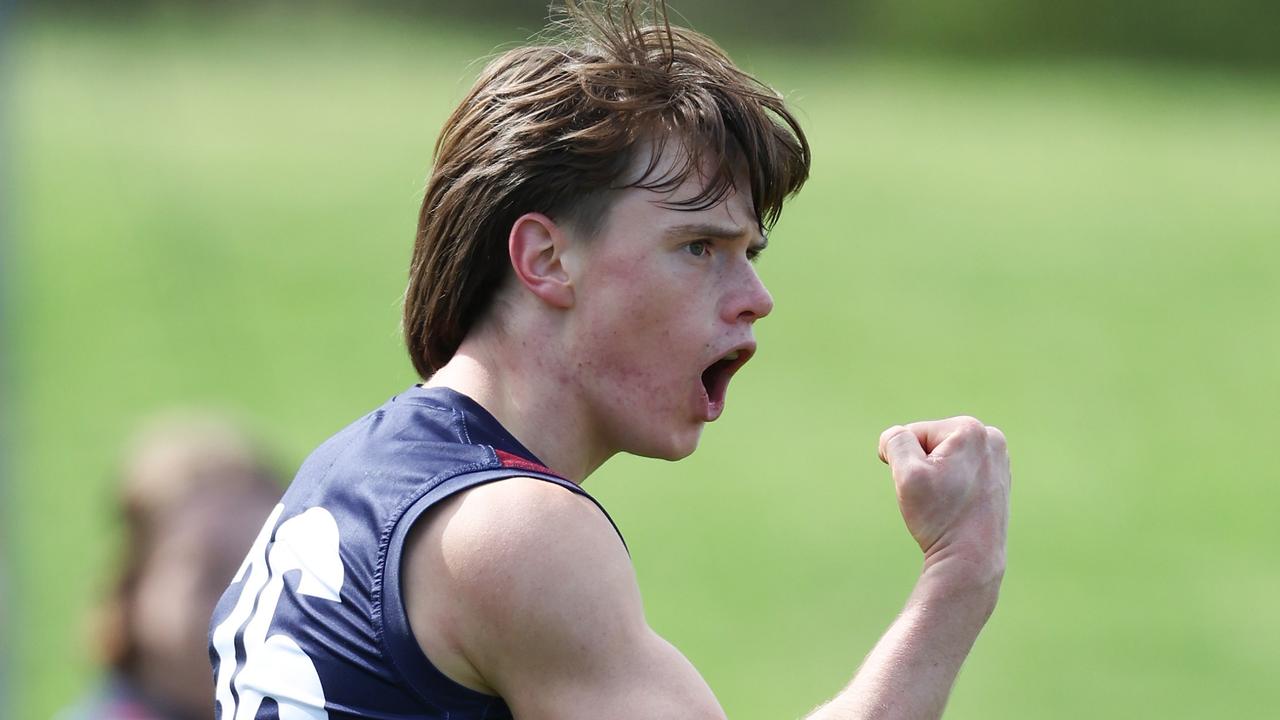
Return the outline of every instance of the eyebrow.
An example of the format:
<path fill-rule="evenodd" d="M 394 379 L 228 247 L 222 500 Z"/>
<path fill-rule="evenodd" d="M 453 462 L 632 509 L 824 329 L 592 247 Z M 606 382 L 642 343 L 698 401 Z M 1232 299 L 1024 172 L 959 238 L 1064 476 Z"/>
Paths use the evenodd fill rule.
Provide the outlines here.
<path fill-rule="evenodd" d="M 750 233 L 746 230 L 736 226 L 707 223 L 692 223 L 673 226 L 667 230 L 668 235 L 679 236 L 694 236 L 721 239 L 737 239 Z M 758 254 L 767 248 L 768 244 L 767 235 L 761 234 L 758 242 L 751 242 L 751 249 Z"/>

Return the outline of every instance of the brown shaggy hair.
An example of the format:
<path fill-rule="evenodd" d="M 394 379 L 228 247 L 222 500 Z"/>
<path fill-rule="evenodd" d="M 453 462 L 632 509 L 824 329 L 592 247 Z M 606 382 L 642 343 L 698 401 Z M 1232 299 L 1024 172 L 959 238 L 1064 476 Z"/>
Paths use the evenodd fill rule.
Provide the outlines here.
<path fill-rule="evenodd" d="M 435 163 L 421 208 L 404 309 L 403 326 L 412 363 L 425 380 L 449 360 L 471 328 L 486 311 L 510 269 L 506 240 L 517 217 L 537 211 L 591 236 L 607 213 L 609 191 L 632 187 L 666 191 L 676 188 L 693 173 L 710 170 L 701 193 L 678 206 L 701 210 L 719 203 L 734 187 L 735 171 L 745 170 L 761 230 L 777 222 L 784 199 L 800 189 L 809 172 L 810 150 L 801 128 L 778 93 L 736 67 L 721 49 L 705 35 L 669 24 L 665 2 L 651 2 L 647 18 L 633 0 L 584 4 L 567 0 L 561 17 L 553 21 L 546 39 L 502 54 L 490 62 L 445 125 L 435 147 Z M 680 142 L 684 160 L 672 172 L 656 172 L 667 141 Z M 650 150 L 647 170 L 637 179 L 623 180 L 640 146 Z"/>

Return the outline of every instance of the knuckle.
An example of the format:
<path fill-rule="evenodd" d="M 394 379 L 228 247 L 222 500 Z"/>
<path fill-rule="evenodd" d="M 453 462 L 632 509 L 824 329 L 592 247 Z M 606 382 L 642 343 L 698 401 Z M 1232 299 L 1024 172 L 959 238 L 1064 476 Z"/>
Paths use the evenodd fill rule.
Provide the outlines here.
<path fill-rule="evenodd" d="M 965 416 L 958 419 L 958 423 L 956 432 L 967 439 L 972 439 L 976 437 L 983 437 L 986 433 L 986 427 L 976 418 Z"/>
<path fill-rule="evenodd" d="M 1005 435 L 1000 428 L 993 426 L 987 426 L 986 431 L 989 446 L 993 449 L 999 451 L 1004 451 L 1007 447 L 1007 440 Z"/>
<path fill-rule="evenodd" d="M 900 437 L 908 431 L 901 426 L 895 425 L 882 432 L 878 441 L 878 453 L 881 460 L 887 463 L 891 463 L 891 450 L 892 446 L 901 442 Z"/>
<path fill-rule="evenodd" d="M 907 429 L 900 425 L 894 425 L 883 431 L 880 436 L 880 443 L 884 444 L 888 442 L 892 439 L 906 430 Z"/>

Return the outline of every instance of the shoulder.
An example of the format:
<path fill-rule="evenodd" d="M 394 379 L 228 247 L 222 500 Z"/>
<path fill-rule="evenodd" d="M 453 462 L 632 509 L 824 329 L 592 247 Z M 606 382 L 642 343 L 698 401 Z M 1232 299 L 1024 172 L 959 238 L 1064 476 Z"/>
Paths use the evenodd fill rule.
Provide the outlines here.
<path fill-rule="evenodd" d="M 494 692 L 492 670 L 512 658 L 546 657 L 584 642 L 625 643 L 626 635 L 647 632 L 638 586 L 628 554 L 609 519 L 591 499 L 551 482 L 525 477 L 516 477 L 475 487 L 445 500 L 428 511 L 407 538 L 402 565 L 402 590 L 414 635 L 433 663 L 448 675 L 472 688 Z"/>
<path fill-rule="evenodd" d="M 583 560 L 598 557 L 620 559 L 626 567 L 631 567 L 624 547 L 609 518 L 592 499 L 559 484 L 529 477 L 512 477 L 470 488 L 444 500 L 430 510 L 414 534 L 436 537 L 440 540 L 440 549 L 447 557 L 500 562 L 513 557 L 536 562 L 546 554 L 536 550 L 560 547 L 584 554 Z"/>
<path fill-rule="evenodd" d="M 539 602 L 541 598 L 571 594 L 560 588 L 572 588 L 575 594 L 588 590 L 577 584 L 604 585 L 611 590 L 634 588 L 634 573 L 626 550 L 608 518 L 591 499 L 551 482 L 525 477 L 516 477 L 475 487 L 448 499 L 430 511 L 409 538 L 409 561 L 444 571 L 446 578 L 432 578 L 484 607 L 492 603 Z"/>
<path fill-rule="evenodd" d="M 443 505 L 438 513 L 426 520 L 408 550 L 405 593 L 415 636 L 436 667 L 465 685 L 502 696 L 517 717 L 543 719 L 688 717 L 723 719 L 713 693 L 686 658 L 648 627 L 630 558 L 612 525 L 592 500 L 558 485 L 530 478 L 517 478 L 475 488 Z"/>

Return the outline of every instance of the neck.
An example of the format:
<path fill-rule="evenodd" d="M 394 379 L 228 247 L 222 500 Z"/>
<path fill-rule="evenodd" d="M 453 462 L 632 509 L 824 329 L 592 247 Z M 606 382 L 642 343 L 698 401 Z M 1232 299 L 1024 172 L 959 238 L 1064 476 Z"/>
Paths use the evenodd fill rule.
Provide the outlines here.
<path fill-rule="evenodd" d="M 425 387 L 446 387 L 468 396 L 487 410 L 519 441 L 555 472 L 579 485 L 614 453 L 598 438 L 584 408 L 577 401 L 571 377 L 565 373 L 564 364 L 539 356 L 537 348 L 543 343 L 529 342 L 510 343 L 488 334 L 465 340 L 452 359 L 425 383 Z"/>

